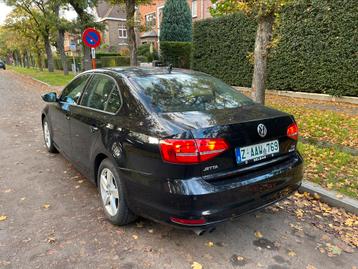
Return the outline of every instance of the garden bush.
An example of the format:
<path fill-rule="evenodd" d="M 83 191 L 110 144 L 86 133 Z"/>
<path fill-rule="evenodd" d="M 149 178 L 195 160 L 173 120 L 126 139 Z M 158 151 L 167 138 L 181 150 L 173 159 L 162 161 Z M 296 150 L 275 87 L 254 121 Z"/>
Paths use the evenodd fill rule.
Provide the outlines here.
<path fill-rule="evenodd" d="M 153 50 L 151 53 L 150 48 L 150 44 L 143 44 L 138 47 L 138 54 L 139 56 L 143 56 L 147 58 L 148 62 L 152 62 L 154 60 L 158 60 L 158 52 L 153 46 Z"/>
<path fill-rule="evenodd" d="M 180 42 L 166 41 L 162 41 L 161 43 L 160 41 L 160 46 L 162 61 L 166 64 L 171 64 L 175 67 L 182 68 L 190 68 L 191 62 L 191 53 L 192 43 L 190 42 Z"/>

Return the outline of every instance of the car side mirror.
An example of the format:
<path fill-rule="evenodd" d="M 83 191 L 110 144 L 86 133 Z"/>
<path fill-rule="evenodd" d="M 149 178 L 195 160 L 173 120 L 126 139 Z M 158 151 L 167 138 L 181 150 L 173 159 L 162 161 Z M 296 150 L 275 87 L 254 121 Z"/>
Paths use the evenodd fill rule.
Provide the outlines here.
<path fill-rule="evenodd" d="M 57 94 L 55 92 L 52 92 L 42 95 L 42 99 L 46 102 L 57 102 Z"/>

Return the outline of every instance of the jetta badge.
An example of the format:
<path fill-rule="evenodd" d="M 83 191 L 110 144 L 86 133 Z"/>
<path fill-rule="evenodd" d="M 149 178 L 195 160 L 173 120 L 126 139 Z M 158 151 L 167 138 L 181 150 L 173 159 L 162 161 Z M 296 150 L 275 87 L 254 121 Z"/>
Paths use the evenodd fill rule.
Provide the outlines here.
<path fill-rule="evenodd" d="M 267 129 L 265 125 L 261 124 L 259 124 L 257 128 L 257 131 L 260 137 L 263 137 L 261 138 L 265 137 L 267 133 Z"/>

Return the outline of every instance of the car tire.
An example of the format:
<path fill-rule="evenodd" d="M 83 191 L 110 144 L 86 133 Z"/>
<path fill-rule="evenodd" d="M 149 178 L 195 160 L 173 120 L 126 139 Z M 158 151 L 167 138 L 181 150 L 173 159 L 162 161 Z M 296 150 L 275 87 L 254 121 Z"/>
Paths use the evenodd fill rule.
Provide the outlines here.
<path fill-rule="evenodd" d="M 137 218 L 133 212 L 129 209 L 125 195 L 124 187 L 123 182 L 120 177 L 114 165 L 109 159 L 103 160 L 98 169 L 97 182 L 100 198 L 105 214 L 108 219 L 112 224 L 120 226 L 128 224 L 133 221 Z"/>
<path fill-rule="evenodd" d="M 46 148 L 48 152 L 52 153 L 56 153 L 58 152 L 54 145 L 52 138 L 52 132 L 50 126 L 46 117 L 43 120 L 43 135 Z"/>

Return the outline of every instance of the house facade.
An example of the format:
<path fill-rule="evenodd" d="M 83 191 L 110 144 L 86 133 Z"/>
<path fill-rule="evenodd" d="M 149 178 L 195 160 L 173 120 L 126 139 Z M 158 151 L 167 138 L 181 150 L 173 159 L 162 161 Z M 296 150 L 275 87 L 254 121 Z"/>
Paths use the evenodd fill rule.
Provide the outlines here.
<path fill-rule="evenodd" d="M 153 44 L 158 49 L 158 41 L 160 34 L 160 26 L 163 14 L 163 9 L 165 4 L 165 0 L 154 0 L 151 4 L 139 6 L 139 14 L 142 28 L 145 30 L 140 33 L 140 44 Z M 187 0 L 188 3 L 191 10 L 193 21 L 205 19 L 211 17 L 209 9 L 212 5 L 211 0 Z"/>
<path fill-rule="evenodd" d="M 111 6 L 107 1 L 100 0 L 97 5 L 95 11 L 96 12 L 97 22 L 101 22 L 105 25 L 105 29 L 102 32 L 102 44 L 106 44 L 105 45 L 109 51 L 116 51 L 128 48 L 127 34 L 126 21 L 126 14 L 124 6 L 118 5 Z"/>

